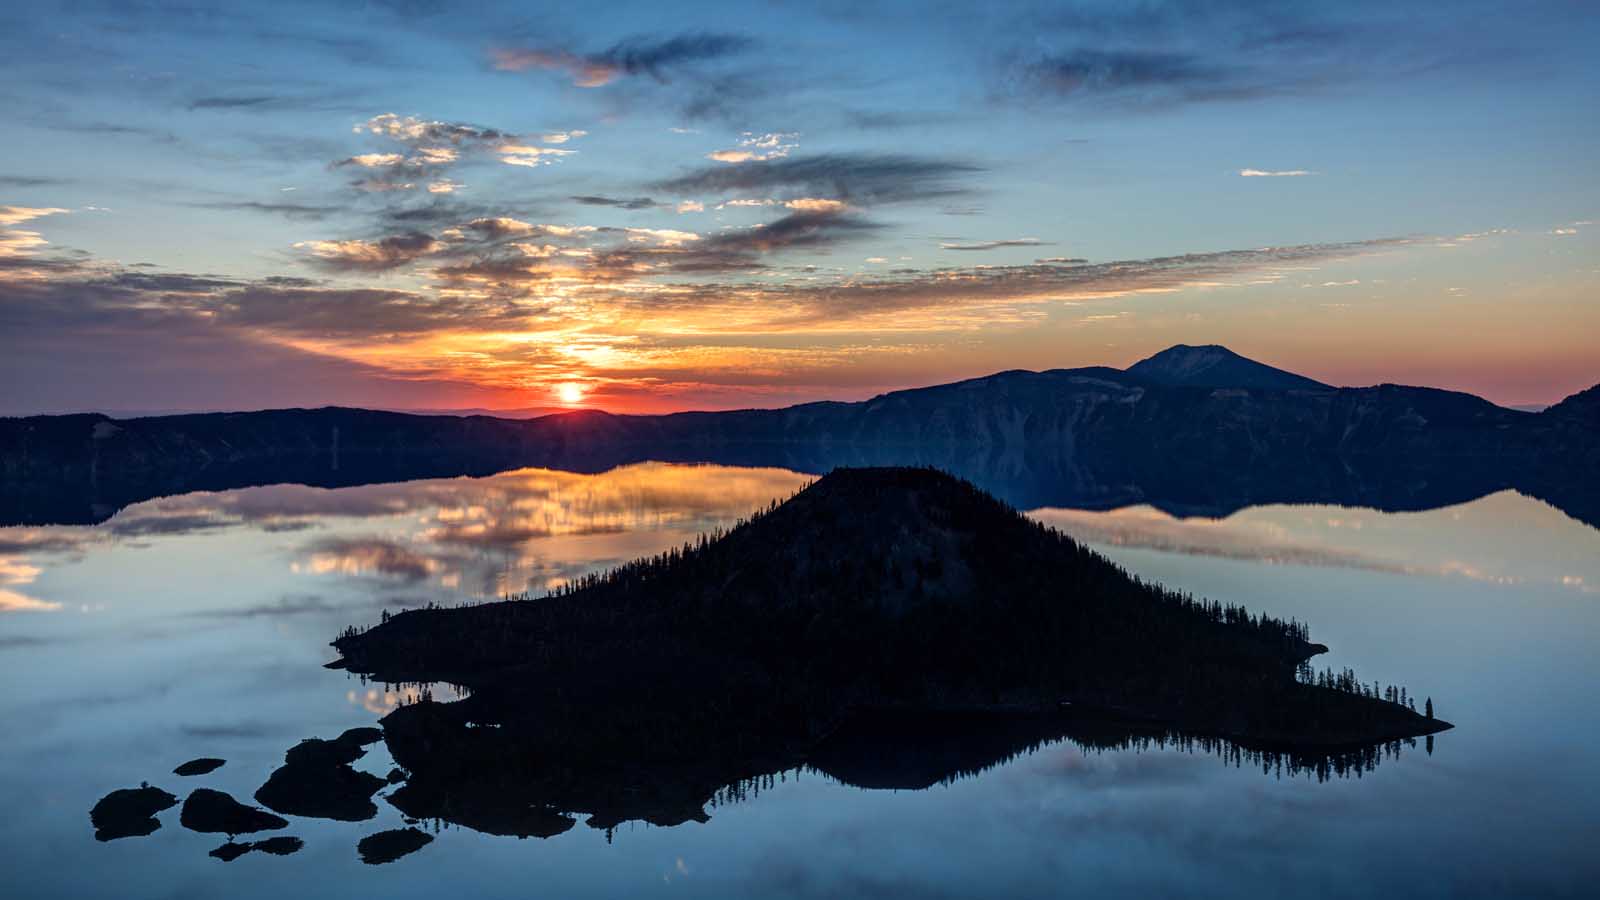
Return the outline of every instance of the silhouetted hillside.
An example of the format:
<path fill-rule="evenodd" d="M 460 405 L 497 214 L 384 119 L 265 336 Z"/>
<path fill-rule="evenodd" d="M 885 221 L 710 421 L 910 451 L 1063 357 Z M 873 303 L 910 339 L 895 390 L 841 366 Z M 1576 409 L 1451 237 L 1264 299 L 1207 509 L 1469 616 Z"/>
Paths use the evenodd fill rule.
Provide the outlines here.
<path fill-rule="evenodd" d="M 160 495 L 282 482 L 335 486 L 415 478 L 487 474 L 528 464 L 590 472 L 644 459 L 771 465 L 821 473 L 841 465 L 932 465 L 975 479 L 1019 504 L 1100 506 L 1137 502 L 1216 513 L 1259 502 L 1327 502 L 1411 510 L 1456 503 L 1510 487 L 1535 495 L 1593 523 L 1600 518 L 1600 488 L 1590 474 L 1600 440 L 1600 423 L 1587 392 L 1538 415 L 1502 408 L 1469 394 L 1393 385 L 1332 389 L 1170 384 L 1140 374 L 1102 368 L 1006 372 L 947 385 L 893 392 L 858 403 L 812 403 L 781 409 L 638 416 L 577 412 L 519 421 L 482 417 L 422 416 L 333 408 L 116 420 L 90 415 L 0 420 L 0 525 L 101 521 L 122 505 Z M 1190 360 L 1165 371 L 1224 382 L 1259 382 L 1274 370 L 1229 354 L 1209 369 L 1210 348 L 1176 348 L 1151 359 Z"/>

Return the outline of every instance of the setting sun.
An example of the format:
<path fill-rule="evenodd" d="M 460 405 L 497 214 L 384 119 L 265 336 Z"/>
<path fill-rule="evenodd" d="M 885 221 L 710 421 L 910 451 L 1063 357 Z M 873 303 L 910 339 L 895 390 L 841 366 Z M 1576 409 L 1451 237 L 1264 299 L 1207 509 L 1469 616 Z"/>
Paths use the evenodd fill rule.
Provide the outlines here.
<path fill-rule="evenodd" d="M 563 382 L 555 387 L 555 392 L 559 401 L 567 405 L 574 405 L 579 403 L 584 399 L 585 393 L 583 385 L 575 382 Z"/>

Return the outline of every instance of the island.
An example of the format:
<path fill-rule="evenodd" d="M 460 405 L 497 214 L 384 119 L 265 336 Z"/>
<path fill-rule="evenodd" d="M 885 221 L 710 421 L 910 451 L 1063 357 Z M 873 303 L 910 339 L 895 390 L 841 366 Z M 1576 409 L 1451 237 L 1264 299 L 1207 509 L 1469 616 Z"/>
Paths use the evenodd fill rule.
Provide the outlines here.
<path fill-rule="evenodd" d="M 701 816 L 701 803 L 724 786 L 801 765 L 840 746 L 839 731 L 865 721 L 948 716 L 970 731 L 1021 719 L 1040 736 L 1088 720 L 1111 720 L 1289 753 L 1354 751 L 1443 731 L 1449 723 L 1415 711 L 1398 689 L 1364 683 L 1349 672 L 1314 671 L 1309 661 L 1327 648 L 1310 640 L 1307 626 L 1188 596 L 1151 584 L 958 478 L 930 468 L 838 469 L 728 531 L 567 585 L 545 597 L 400 612 L 365 630 L 352 627 L 334 641 L 342 667 L 383 682 L 456 685 L 462 700 L 406 704 L 382 720 L 385 741 L 409 779 L 389 799 L 408 816 L 446 818 L 495 834 L 554 834 L 572 825 L 563 812 L 586 810 L 597 827 L 634 817 L 666 825 Z"/>

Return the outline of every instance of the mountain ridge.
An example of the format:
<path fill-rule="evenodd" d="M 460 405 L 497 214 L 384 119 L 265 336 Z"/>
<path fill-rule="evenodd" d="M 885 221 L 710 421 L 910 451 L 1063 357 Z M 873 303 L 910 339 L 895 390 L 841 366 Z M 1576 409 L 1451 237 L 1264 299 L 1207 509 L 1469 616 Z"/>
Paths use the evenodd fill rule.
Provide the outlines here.
<path fill-rule="evenodd" d="M 782 408 L 638 415 L 582 410 L 524 420 L 416 415 L 336 407 L 118 420 L 92 414 L 0 420 L 0 524 L 99 521 L 127 503 L 161 495 L 285 482 L 329 486 L 495 472 L 528 465 L 592 472 L 642 459 L 780 466 L 821 473 L 837 465 L 929 464 L 998 484 L 983 473 L 1047 486 L 1042 501 L 1059 502 L 1064 494 L 1146 502 L 1152 493 L 1196 498 L 1212 486 L 1243 501 L 1384 503 L 1385 495 L 1417 496 L 1416 503 L 1461 502 L 1508 486 L 1548 499 L 1589 522 L 1600 521 L 1600 499 L 1587 473 L 1600 466 L 1600 390 L 1590 389 L 1537 414 L 1506 409 L 1467 393 L 1393 385 L 1358 388 L 1225 388 L 1165 383 L 1105 366 L 1041 371 L 1014 370 L 957 382 L 885 393 L 860 402 L 821 401 Z"/>

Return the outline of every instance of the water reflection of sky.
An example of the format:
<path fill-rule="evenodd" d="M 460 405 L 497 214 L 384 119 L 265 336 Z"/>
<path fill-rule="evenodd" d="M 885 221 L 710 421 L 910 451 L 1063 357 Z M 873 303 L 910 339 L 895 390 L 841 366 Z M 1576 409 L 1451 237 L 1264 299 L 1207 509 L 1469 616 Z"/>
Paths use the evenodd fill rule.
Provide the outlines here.
<path fill-rule="evenodd" d="M 172 810 L 152 837 L 94 844 L 85 812 L 106 791 L 148 781 L 180 794 L 199 784 L 165 774 L 191 756 L 218 755 L 230 762 L 203 782 L 246 799 L 296 740 L 369 723 L 406 695 L 320 668 L 340 627 L 376 620 L 382 609 L 541 590 L 569 577 L 685 541 L 795 491 L 809 477 L 779 470 L 642 465 L 593 476 L 530 469 L 497 476 L 327 490 L 284 486 L 185 496 L 131 506 L 98 527 L 0 528 L 0 722 L 0 795 L 11 805 L 0 831 L 9 858 L 40 861 L 15 871 L 21 896 L 421 894 L 472 884 L 484 895 L 594 896 L 683 891 L 699 896 L 979 895 L 1087 893 L 1098 896 L 1580 895 L 1600 872 L 1588 849 L 1600 834 L 1600 787 L 1591 767 L 1600 720 L 1588 693 L 1596 678 L 1600 533 L 1512 492 L 1429 513 L 1391 514 L 1327 507 L 1256 507 L 1219 520 L 1176 520 L 1148 509 L 1035 512 L 1143 574 L 1186 590 L 1311 622 L 1313 636 L 1334 648 L 1326 661 L 1434 698 L 1458 729 L 1441 736 L 1434 756 L 1414 752 L 1348 783 L 1281 779 L 1170 750 L 1096 753 L 1056 744 L 970 779 L 922 792 L 860 792 L 814 776 L 781 782 L 755 801 L 717 808 L 710 823 L 669 829 L 624 827 L 612 842 L 581 826 L 551 841 L 499 839 L 453 830 L 400 864 L 362 868 L 352 847 L 359 836 L 401 824 L 389 806 L 362 827 L 296 820 L 307 849 L 289 858 L 251 854 L 227 865 L 205 856 L 220 840 L 182 830 Z M 360 766 L 382 774 L 388 764 L 380 745 Z"/>

